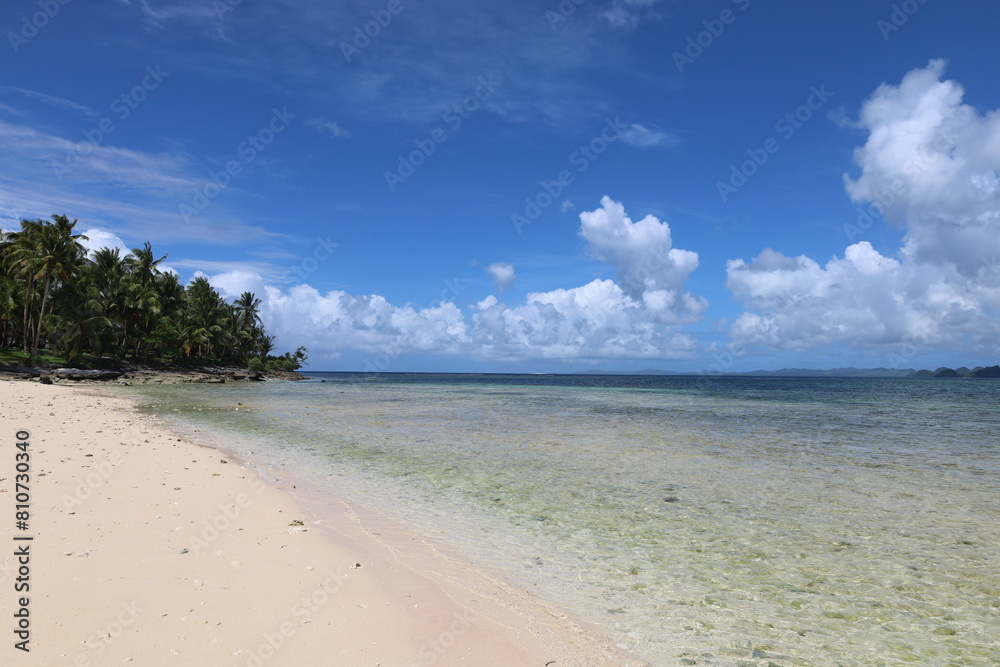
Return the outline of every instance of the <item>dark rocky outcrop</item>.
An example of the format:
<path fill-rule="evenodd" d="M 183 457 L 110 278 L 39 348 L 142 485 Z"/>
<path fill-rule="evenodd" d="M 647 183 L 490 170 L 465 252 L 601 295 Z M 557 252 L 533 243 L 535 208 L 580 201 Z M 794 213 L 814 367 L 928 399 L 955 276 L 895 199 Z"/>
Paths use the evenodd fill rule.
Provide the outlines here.
<path fill-rule="evenodd" d="M 110 369 L 44 368 L 0 367 L 0 379 L 21 380 L 37 379 L 43 384 L 64 383 L 109 383 L 129 385 L 142 384 L 170 384 L 193 383 L 222 384 L 230 382 L 262 382 L 269 379 L 300 380 L 305 378 L 296 372 L 254 372 L 243 368 L 221 367 L 182 367 L 165 365 L 156 367 L 123 364 L 119 367 Z"/>
<path fill-rule="evenodd" d="M 112 370 L 86 370 L 71 368 L 57 368 L 47 373 L 51 378 L 59 380 L 71 380 L 75 381 L 88 380 L 97 380 L 102 381 L 115 380 L 122 376 L 122 371 Z"/>

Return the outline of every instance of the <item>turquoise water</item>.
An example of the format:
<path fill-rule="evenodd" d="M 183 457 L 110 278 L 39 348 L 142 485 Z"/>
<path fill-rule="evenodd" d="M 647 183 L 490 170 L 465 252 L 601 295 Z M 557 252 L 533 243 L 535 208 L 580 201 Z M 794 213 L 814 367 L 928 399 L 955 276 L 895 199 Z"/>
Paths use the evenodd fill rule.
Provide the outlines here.
<path fill-rule="evenodd" d="M 790 379 L 627 377 L 316 374 L 327 382 L 139 387 L 149 407 L 177 426 L 229 445 L 264 465 L 282 466 L 318 488 L 353 499 L 441 541 L 605 630 L 621 646 L 655 665 L 772 666 L 811 665 L 1000 665 L 1000 382 L 984 380 Z"/>

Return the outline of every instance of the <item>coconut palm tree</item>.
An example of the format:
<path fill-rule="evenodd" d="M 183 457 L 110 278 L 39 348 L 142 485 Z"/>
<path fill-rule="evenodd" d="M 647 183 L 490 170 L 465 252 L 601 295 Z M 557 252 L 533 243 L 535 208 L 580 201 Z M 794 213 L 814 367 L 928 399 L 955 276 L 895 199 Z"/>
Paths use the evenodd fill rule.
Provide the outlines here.
<path fill-rule="evenodd" d="M 151 355 L 175 357 L 181 354 L 246 364 L 252 357 L 266 358 L 274 349 L 274 338 L 266 333 L 260 314 L 261 300 L 247 291 L 229 305 L 203 276 L 192 281 L 185 289 L 175 273 L 159 269 L 166 256 L 156 257 L 149 243 L 124 254 L 117 249 L 100 248 L 89 256 L 80 242 L 86 238 L 74 231 L 77 221 L 60 214 L 49 220 L 22 220 L 19 231 L 0 233 L 0 346 L 20 345 L 33 363 L 44 343 L 64 352 L 70 360 L 88 352 L 146 359 Z"/>
<path fill-rule="evenodd" d="M 64 215 L 54 215 L 52 224 L 47 224 L 42 221 L 22 221 L 22 233 L 15 237 L 16 248 L 14 254 L 21 274 L 28 278 L 28 293 L 33 282 L 41 282 L 41 300 L 34 326 L 29 363 L 33 363 L 36 357 L 44 325 L 47 302 L 54 281 L 68 281 L 78 270 L 86 255 L 85 249 L 78 240 L 87 238 L 81 234 L 72 234 L 77 220 L 71 221 Z M 26 334 L 25 347 L 31 334 L 31 321 L 26 317 Z M 30 302 L 26 298 L 25 307 L 26 314 Z"/>
<path fill-rule="evenodd" d="M 146 288 L 151 288 L 157 278 L 161 273 L 157 266 L 168 257 L 167 255 L 155 260 L 150 242 L 145 242 L 143 249 L 135 248 L 125 260 L 126 265 L 133 280 Z"/>

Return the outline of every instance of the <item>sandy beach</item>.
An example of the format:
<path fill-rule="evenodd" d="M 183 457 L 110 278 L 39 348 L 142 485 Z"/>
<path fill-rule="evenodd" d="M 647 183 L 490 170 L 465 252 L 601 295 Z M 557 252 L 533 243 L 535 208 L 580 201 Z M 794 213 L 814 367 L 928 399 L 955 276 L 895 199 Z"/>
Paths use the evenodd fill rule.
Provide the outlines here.
<path fill-rule="evenodd" d="M 2 456 L 0 460 L 0 497 L 4 511 L 0 612 L 20 635 L 6 631 L 0 663 L 16 665 L 292 665 L 412 667 L 430 665 L 557 667 L 634 664 L 567 616 L 420 538 L 344 502 L 325 510 L 323 521 L 278 477 L 255 470 L 223 452 L 178 437 L 150 417 L 136 413 L 128 400 L 102 396 L 92 387 L 46 386 L 31 382 L 0 382 Z M 28 451 L 29 505 L 26 530 L 16 525 L 17 475 L 17 452 Z M 28 444 L 17 449 L 26 431 Z"/>

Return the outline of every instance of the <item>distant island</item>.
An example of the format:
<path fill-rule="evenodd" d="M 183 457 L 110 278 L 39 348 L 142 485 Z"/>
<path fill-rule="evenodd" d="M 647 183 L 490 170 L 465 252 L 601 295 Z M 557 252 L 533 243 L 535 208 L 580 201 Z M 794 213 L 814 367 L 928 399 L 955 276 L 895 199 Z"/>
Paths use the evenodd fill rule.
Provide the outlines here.
<path fill-rule="evenodd" d="M 933 371 L 929 370 L 878 368 L 859 369 L 853 367 L 829 369 L 814 369 L 788 368 L 776 370 L 758 370 L 746 372 L 737 372 L 713 373 L 713 375 L 763 377 L 863 378 L 977 378 L 1000 378 L 1000 366 L 970 368 L 962 367 L 955 369 L 941 367 Z M 681 372 L 653 369 L 646 369 L 635 371 L 610 371 L 596 370 L 580 371 L 574 374 L 583 375 L 648 375 L 671 376 L 702 376 L 704 372 Z"/>
<path fill-rule="evenodd" d="M 906 376 L 912 378 L 941 378 L 945 379 L 952 378 L 1000 378 L 1000 366 L 990 366 L 988 367 L 977 367 L 971 370 L 965 367 L 954 369 L 943 367 L 938 368 L 935 371 L 925 370 L 916 371 Z"/>

